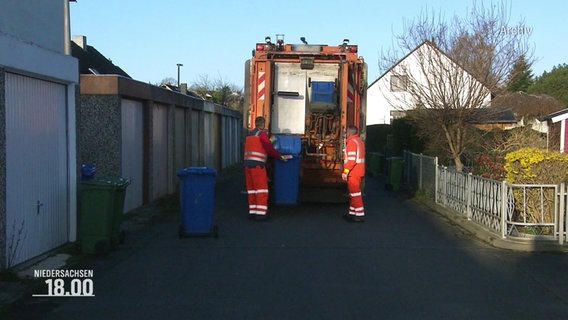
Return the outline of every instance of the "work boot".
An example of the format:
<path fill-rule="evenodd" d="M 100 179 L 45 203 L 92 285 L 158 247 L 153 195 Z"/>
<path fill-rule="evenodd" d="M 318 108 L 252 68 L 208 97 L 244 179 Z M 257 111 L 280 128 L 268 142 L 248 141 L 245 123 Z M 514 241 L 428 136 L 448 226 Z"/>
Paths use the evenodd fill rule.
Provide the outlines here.
<path fill-rule="evenodd" d="M 353 216 L 351 218 L 352 223 L 353 222 L 358 223 L 362 223 L 364 222 L 364 218 L 363 217 Z"/>
<path fill-rule="evenodd" d="M 266 215 L 256 215 L 255 219 L 253 220 L 258 221 L 266 221 L 270 219 L 270 216 Z"/>
<path fill-rule="evenodd" d="M 344 219 L 348 222 L 353 222 L 360 223 L 364 222 L 364 218 L 349 214 L 345 214 L 341 217 Z"/>

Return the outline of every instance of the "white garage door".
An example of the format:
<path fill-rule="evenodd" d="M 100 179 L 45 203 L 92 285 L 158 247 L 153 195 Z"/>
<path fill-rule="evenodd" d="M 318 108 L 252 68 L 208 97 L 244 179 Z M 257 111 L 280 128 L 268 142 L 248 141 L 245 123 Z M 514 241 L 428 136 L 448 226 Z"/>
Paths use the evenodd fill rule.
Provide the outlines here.
<path fill-rule="evenodd" d="M 59 84 L 7 72 L 6 77 L 6 239 L 6 256 L 8 267 L 29 260 L 68 242 L 69 218 L 69 195 L 67 156 L 66 85 Z"/>

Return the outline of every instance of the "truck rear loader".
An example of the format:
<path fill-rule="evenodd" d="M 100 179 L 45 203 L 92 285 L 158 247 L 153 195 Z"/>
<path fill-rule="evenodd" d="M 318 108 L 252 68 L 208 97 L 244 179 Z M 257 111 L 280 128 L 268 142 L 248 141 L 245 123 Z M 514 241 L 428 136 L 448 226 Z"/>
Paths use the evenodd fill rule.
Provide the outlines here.
<path fill-rule="evenodd" d="M 346 38 L 340 45 L 308 44 L 302 36 L 302 44 L 285 44 L 282 35 L 277 35 L 277 40 L 274 44 L 269 36 L 264 43 L 257 43 L 250 60 L 246 60 L 245 75 L 244 129 L 254 129 L 254 119 L 259 116 L 265 117 L 268 133 L 277 137 L 295 136 L 301 143 L 301 150 L 299 154 L 299 190 L 298 195 L 299 201 L 328 202 L 345 202 L 346 186 L 341 176 L 347 125 L 358 126 L 361 139 L 365 140 L 367 71 L 367 66 L 363 58 L 358 56 L 358 46 L 350 44 Z"/>

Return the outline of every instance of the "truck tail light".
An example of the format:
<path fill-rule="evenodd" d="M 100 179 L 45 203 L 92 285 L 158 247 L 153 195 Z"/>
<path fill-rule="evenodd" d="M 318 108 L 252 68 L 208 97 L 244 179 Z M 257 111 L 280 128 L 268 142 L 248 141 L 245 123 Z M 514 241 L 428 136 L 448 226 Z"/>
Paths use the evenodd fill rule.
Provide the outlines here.
<path fill-rule="evenodd" d="M 358 46 L 356 45 L 348 45 L 346 51 L 350 53 L 357 53 L 358 49 Z"/>
<path fill-rule="evenodd" d="M 257 43 L 256 46 L 256 51 L 268 51 L 269 47 L 269 45 L 264 43 Z"/>

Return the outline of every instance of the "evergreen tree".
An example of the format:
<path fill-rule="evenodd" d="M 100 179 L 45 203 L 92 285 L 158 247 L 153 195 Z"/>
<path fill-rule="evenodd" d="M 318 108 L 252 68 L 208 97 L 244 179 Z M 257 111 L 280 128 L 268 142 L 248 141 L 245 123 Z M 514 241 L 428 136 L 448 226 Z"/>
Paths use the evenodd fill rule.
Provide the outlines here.
<path fill-rule="evenodd" d="M 528 93 L 545 94 L 550 95 L 563 102 L 565 106 L 568 106 L 568 64 L 563 64 L 553 67 L 552 71 L 548 72 L 545 71 L 540 77 L 537 77 L 533 84 L 528 88 Z"/>
<path fill-rule="evenodd" d="M 523 91 L 525 93 L 533 82 L 533 76 L 530 64 L 528 64 L 524 56 L 525 55 L 521 55 L 515 63 L 507 81 L 507 91 L 514 92 Z"/>

